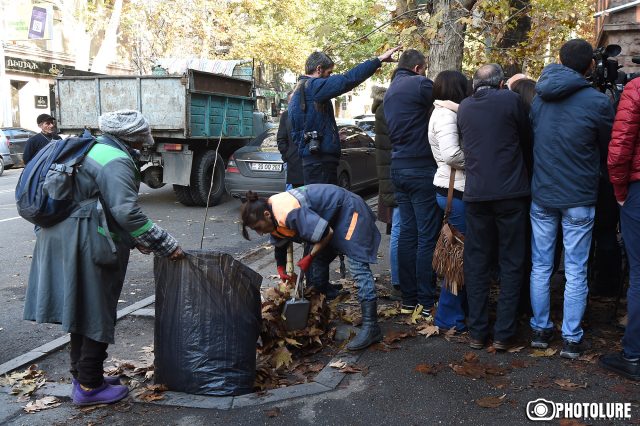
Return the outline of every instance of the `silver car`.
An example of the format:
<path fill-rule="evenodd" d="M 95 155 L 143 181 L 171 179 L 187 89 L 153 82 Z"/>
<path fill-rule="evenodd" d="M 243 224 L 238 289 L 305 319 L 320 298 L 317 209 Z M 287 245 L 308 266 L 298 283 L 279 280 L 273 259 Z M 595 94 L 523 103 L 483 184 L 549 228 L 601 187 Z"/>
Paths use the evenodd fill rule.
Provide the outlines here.
<path fill-rule="evenodd" d="M 38 133 L 23 128 L 15 127 L 4 127 L 0 129 L 0 149 L 5 149 L 1 146 L 7 144 L 11 158 L 11 164 L 5 161 L 5 168 L 10 168 L 10 166 L 20 167 L 24 165 L 22 159 L 27 140 Z"/>
<path fill-rule="evenodd" d="M 266 131 L 254 139 L 246 146 L 237 150 L 230 158 L 225 173 L 225 185 L 228 193 L 235 198 L 242 198 L 249 189 L 263 196 L 268 196 L 284 191 L 286 186 L 286 170 L 277 147 L 277 126 Z M 342 153 L 338 169 L 338 184 L 343 187 L 354 191 L 363 190 L 378 184 L 374 142 L 363 130 L 353 125 L 338 124 L 338 128 L 342 147 Z"/>

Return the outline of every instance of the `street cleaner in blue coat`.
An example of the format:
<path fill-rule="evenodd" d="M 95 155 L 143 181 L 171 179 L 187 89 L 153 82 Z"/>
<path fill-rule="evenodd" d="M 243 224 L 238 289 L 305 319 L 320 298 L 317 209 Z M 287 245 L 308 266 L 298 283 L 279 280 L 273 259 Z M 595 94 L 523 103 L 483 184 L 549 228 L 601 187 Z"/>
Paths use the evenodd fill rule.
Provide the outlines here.
<path fill-rule="evenodd" d="M 289 242 L 306 243 L 313 244 L 310 252 L 299 261 L 298 265 L 303 272 L 308 272 L 313 262 L 313 272 L 307 275 L 310 286 L 317 286 L 329 280 L 316 271 L 329 271 L 329 265 L 340 252 L 347 257 L 350 271 L 358 287 L 358 297 L 361 307 L 363 320 L 361 330 L 347 346 L 348 350 L 359 350 L 381 341 L 383 336 L 377 321 L 377 299 L 373 276 L 369 264 L 377 262 L 377 253 L 380 242 L 380 234 L 375 224 L 375 215 L 361 197 L 335 185 L 327 184 L 312 184 L 271 196 L 269 199 L 260 198 L 250 190 L 246 195 L 246 201 L 241 208 L 241 218 L 244 238 L 249 239 L 247 228 L 253 229 L 260 235 L 269 234 L 274 245 L 276 262 L 279 272 L 284 271 L 286 260 L 286 248 Z"/>
<path fill-rule="evenodd" d="M 128 394 L 128 387 L 121 384 L 118 377 L 103 377 L 103 363 L 107 356 L 107 346 L 113 343 L 118 301 L 123 285 L 131 249 L 136 248 L 144 254 L 152 253 L 175 260 L 185 257 L 177 240 L 149 219 L 142 211 L 137 201 L 140 182 L 140 172 L 133 158 L 142 144 L 154 144 L 149 124 L 139 111 L 123 110 L 104 114 L 99 119 L 99 127 L 103 133 L 84 159 L 75 176 L 72 200 L 79 206 L 64 221 L 50 227 L 36 229 L 36 240 L 25 302 L 24 319 L 44 323 L 60 323 L 65 332 L 70 333 L 70 371 L 73 377 L 72 398 L 76 405 L 112 403 L 122 399 Z"/>

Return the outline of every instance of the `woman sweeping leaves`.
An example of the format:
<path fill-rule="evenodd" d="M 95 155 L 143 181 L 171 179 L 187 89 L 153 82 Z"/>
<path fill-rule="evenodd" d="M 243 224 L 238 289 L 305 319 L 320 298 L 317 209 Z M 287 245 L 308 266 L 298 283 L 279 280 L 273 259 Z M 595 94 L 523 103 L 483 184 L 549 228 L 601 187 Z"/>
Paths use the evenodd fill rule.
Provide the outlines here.
<path fill-rule="evenodd" d="M 350 350 L 360 350 L 382 340 L 382 333 L 377 321 L 377 299 L 373 275 L 368 264 L 377 262 L 377 253 L 380 240 L 380 234 L 375 224 L 375 215 L 361 197 L 335 185 L 325 184 L 311 184 L 272 196 L 268 199 L 260 198 L 250 190 L 246 195 L 247 201 L 241 206 L 241 218 L 244 238 L 249 239 L 247 227 L 261 235 L 270 234 L 272 243 L 276 247 L 275 252 L 276 262 L 279 270 L 284 270 L 286 262 L 286 247 L 290 240 L 299 243 L 307 242 L 313 244 L 311 252 L 299 261 L 298 265 L 307 275 L 310 285 L 326 282 L 329 277 L 322 277 L 329 265 L 340 252 L 348 258 L 350 271 L 358 287 L 358 298 L 361 305 L 363 323 L 360 332 L 346 347 Z"/>

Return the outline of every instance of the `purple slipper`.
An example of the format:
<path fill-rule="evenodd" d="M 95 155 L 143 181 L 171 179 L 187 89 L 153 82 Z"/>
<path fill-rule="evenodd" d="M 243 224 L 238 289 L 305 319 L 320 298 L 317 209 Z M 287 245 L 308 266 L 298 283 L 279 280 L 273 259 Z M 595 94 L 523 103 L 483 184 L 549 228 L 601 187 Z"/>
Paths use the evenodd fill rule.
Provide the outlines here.
<path fill-rule="evenodd" d="M 105 404 L 117 402 L 127 396 L 129 391 L 128 386 L 118 385 L 111 385 L 105 382 L 100 387 L 87 391 L 83 390 L 79 383 L 75 382 L 73 386 L 72 397 L 74 404 L 79 405 L 86 405 Z"/>

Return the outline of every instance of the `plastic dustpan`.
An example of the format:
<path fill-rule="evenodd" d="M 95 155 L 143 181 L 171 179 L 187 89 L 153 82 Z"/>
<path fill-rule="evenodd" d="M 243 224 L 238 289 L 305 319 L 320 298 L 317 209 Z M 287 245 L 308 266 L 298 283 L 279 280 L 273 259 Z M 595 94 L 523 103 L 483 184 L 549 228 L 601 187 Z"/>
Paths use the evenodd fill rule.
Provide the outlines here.
<path fill-rule="evenodd" d="M 304 292 L 302 284 L 303 276 L 302 270 L 298 278 L 295 290 L 294 295 L 290 300 L 286 301 L 282 314 L 285 324 L 285 328 L 289 331 L 300 330 L 306 328 L 310 309 L 310 302 L 303 297 Z"/>

